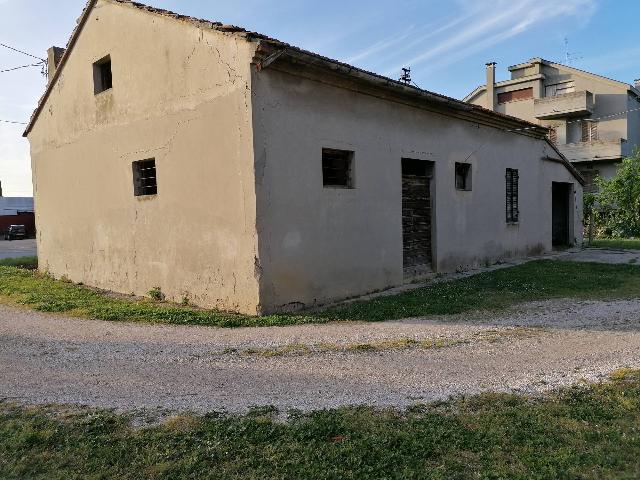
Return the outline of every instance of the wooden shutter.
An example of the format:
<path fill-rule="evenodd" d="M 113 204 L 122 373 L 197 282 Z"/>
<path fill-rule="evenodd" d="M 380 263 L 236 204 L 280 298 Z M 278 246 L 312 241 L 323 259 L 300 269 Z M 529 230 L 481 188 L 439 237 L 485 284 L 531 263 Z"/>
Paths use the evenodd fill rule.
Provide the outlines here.
<path fill-rule="evenodd" d="M 581 120 L 582 132 L 582 142 L 587 142 L 594 141 L 598 140 L 598 123 L 593 121 L 589 121 Z"/>
<path fill-rule="evenodd" d="M 584 142 L 588 142 L 589 140 L 589 122 L 587 122 L 583 120 L 581 123 L 582 130 L 581 137 L 581 141 Z"/>

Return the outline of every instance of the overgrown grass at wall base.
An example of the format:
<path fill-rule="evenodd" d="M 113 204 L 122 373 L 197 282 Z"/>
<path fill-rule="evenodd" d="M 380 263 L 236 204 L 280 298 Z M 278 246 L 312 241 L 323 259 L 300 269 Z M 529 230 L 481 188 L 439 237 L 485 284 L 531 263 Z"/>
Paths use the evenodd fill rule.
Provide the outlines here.
<path fill-rule="evenodd" d="M 203 310 L 154 301 L 111 296 L 99 291 L 67 282 L 53 279 L 47 275 L 11 267 L 0 267 L 0 298 L 4 303 L 27 306 L 41 312 L 64 313 L 68 315 L 110 321 L 123 321 L 194 325 L 207 325 L 223 327 L 256 326 L 270 326 L 297 323 L 305 323 L 319 320 L 302 316 L 276 316 L 255 317 L 209 310 Z"/>
<path fill-rule="evenodd" d="M 365 302 L 357 302 L 323 312 L 322 315 L 333 319 L 366 320 L 370 321 L 409 318 L 430 315 L 441 315 L 458 314 L 475 310 L 500 310 L 523 302 L 561 298 L 592 299 L 640 298 L 640 265 L 617 265 L 550 260 L 540 260 L 509 268 L 483 273 L 457 281 L 441 283 L 392 296 L 385 296 Z"/>
<path fill-rule="evenodd" d="M 29 408 L 0 402 L 0 478 L 7 479 L 176 479 L 358 479 L 528 479 L 640 479 L 640 374 L 635 371 L 618 371 L 611 383 L 570 388 L 539 398 L 497 394 L 490 394 L 413 408 L 407 411 L 349 408 L 305 414 L 292 412 L 286 422 L 276 419 L 274 409 L 260 408 L 245 416 L 206 415 L 202 416 L 183 415 L 172 417 L 155 426 L 133 427 L 133 415 L 122 415 L 109 411 L 61 407 Z"/>
<path fill-rule="evenodd" d="M 640 238 L 636 239 L 594 239 L 589 245 L 587 240 L 585 243 L 588 247 L 597 248 L 613 249 L 624 250 L 636 250 L 640 251 Z"/>
<path fill-rule="evenodd" d="M 372 300 L 352 303 L 311 314 L 288 314 L 257 317 L 200 309 L 162 302 L 114 296 L 82 286 L 54 279 L 41 273 L 10 267 L 0 267 L 0 303 L 26 306 L 42 312 L 53 312 L 110 321 L 134 321 L 190 325 L 207 325 L 223 327 L 258 326 L 276 326 L 346 320 L 380 321 L 434 315 L 448 315 L 480 310 L 499 311 L 522 302 L 561 298 L 596 299 L 638 298 L 640 294 L 640 265 L 615 265 L 547 260 L 540 260 L 514 267 L 497 270 L 454 281 L 437 283 L 398 295 L 384 296 Z"/>

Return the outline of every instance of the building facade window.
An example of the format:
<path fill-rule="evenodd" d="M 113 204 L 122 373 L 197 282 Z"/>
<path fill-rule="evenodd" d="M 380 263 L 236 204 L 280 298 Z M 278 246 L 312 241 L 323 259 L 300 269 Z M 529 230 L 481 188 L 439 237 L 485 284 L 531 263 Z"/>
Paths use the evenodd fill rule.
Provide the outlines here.
<path fill-rule="evenodd" d="M 549 127 L 548 139 L 552 144 L 557 145 L 558 139 L 558 134 L 557 127 Z"/>
<path fill-rule="evenodd" d="M 354 188 L 353 171 L 353 164 L 354 152 L 345 150 L 323 148 L 322 153 L 322 162 L 323 184 L 324 188 Z"/>
<path fill-rule="evenodd" d="M 465 163 L 459 163 L 455 162 L 455 189 L 463 191 L 472 191 L 472 168 L 471 164 Z"/>
<path fill-rule="evenodd" d="M 575 92 L 575 85 L 574 81 L 567 81 L 569 82 L 564 82 L 556 84 L 545 86 L 545 97 L 553 97 Z"/>
<path fill-rule="evenodd" d="M 583 120 L 581 123 L 582 130 L 581 135 L 581 142 L 592 142 L 598 140 L 598 122 L 594 121 L 587 121 Z"/>
<path fill-rule="evenodd" d="M 137 161 L 132 164 L 133 173 L 134 195 L 137 196 L 143 196 L 156 195 L 158 191 L 157 187 L 156 168 L 155 159 L 146 159 L 148 160 Z"/>
<path fill-rule="evenodd" d="M 506 168 L 506 222 L 512 224 L 519 223 L 519 174 L 517 169 Z"/>
<path fill-rule="evenodd" d="M 112 88 L 113 84 L 110 56 L 107 56 L 93 64 L 94 92 L 94 94 L 98 94 Z"/>
<path fill-rule="evenodd" d="M 532 99 L 533 97 L 533 87 L 522 89 L 501 93 L 498 94 L 498 103 L 502 104 L 503 103 Z"/>

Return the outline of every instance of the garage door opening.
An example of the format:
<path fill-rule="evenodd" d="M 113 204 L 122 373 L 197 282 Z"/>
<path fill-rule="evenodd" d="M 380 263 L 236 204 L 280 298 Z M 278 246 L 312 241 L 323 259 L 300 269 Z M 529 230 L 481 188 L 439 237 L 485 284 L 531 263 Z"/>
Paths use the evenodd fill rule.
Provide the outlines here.
<path fill-rule="evenodd" d="M 554 247 L 561 248 L 565 248 L 571 246 L 570 235 L 570 204 L 571 206 L 570 197 L 572 190 L 572 185 L 567 183 L 561 183 L 553 182 L 552 187 L 552 242 Z"/>
<path fill-rule="evenodd" d="M 433 175 L 433 162 L 413 159 L 402 159 L 402 203 L 403 253 L 403 265 L 405 278 L 409 279 L 432 272 L 432 212 L 431 183 Z"/>

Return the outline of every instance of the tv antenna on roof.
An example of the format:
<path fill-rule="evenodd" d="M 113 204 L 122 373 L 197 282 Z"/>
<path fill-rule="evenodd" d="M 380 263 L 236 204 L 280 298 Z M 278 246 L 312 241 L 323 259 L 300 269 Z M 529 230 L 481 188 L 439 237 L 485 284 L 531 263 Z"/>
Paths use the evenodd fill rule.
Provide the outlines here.
<path fill-rule="evenodd" d="M 571 66 L 572 65 L 577 61 L 583 58 L 582 56 L 579 56 L 579 53 L 573 52 L 573 53 L 569 51 L 569 40 L 566 36 L 564 40 L 565 48 L 565 53 L 564 64 L 567 65 Z"/>
<path fill-rule="evenodd" d="M 402 72 L 403 72 L 399 80 L 409 86 L 412 82 L 411 75 L 411 68 L 409 67 L 404 67 L 406 68 L 402 68 Z"/>

